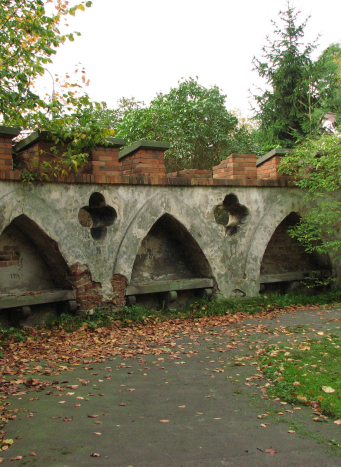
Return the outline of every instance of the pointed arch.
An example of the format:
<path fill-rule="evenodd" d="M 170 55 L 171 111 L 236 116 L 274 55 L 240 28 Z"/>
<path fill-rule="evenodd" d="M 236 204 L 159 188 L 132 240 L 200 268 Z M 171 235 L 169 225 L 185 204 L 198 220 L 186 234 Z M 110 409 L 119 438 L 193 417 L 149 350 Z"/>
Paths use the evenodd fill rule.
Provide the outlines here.
<path fill-rule="evenodd" d="M 0 270 L 0 277 L 1 289 L 8 292 L 17 290 L 22 291 L 45 290 L 53 288 L 66 289 L 72 289 L 71 285 L 67 278 L 68 268 L 66 263 L 59 250 L 57 243 L 53 240 L 33 221 L 28 216 L 21 214 L 13 219 L 11 223 L 4 229 L 0 237 L 0 260 L 3 264 Z"/>
<path fill-rule="evenodd" d="M 255 293 L 258 293 L 259 287 L 259 279 L 262 259 L 268 244 L 273 234 L 280 223 L 292 212 L 301 213 L 304 208 L 302 196 L 295 195 L 292 198 L 284 197 L 280 199 L 266 210 L 255 227 L 252 241 L 246 255 L 245 272 L 246 277 L 254 282 L 255 289 Z"/>
<path fill-rule="evenodd" d="M 131 283 L 142 283 L 152 281 L 157 281 L 211 277 L 212 273 L 208 262 L 206 258 L 198 244 L 185 227 L 176 219 L 171 215 L 166 213 L 157 220 L 143 240 L 134 262 L 131 279 Z"/>
<path fill-rule="evenodd" d="M 249 248 L 247 255 L 245 270 L 246 277 L 253 280 L 255 285 L 255 291 L 259 291 L 260 275 L 262 265 L 262 261 L 267 248 L 275 232 L 281 225 L 292 213 L 297 217 L 299 217 L 305 213 L 309 208 L 303 198 L 303 194 L 297 194 L 292 197 L 283 197 L 278 202 L 273 204 L 264 214 L 258 223 L 255 229 L 255 234 Z M 330 265 L 329 258 L 325 258 L 325 263 Z"/>
<path fill-rule="evenodd" d="M 207 263 L 205 267 L 207 272 L 209 270 L 211 275 L 211 267 L 204 252 L 204 248 L 201 241 L 203 237 L 202 232 L 202 223 L 200 213 L 186 205 L 183 200 L 174 194 L 164 193 L 157 193 L 145 203 L 132 220 L 127 228 L 119 246 L 114 267 L 114 274 L 117 273 L 124 275 L 130 282 L 135 261 L 143 241 L 157 221 L 164 216 L 172 226 L 178 225 L 179 229 L 179 235 L 184 235 L 186 241 L 191 242 L 196 245 L 197 251 L 200 251 Z"/>

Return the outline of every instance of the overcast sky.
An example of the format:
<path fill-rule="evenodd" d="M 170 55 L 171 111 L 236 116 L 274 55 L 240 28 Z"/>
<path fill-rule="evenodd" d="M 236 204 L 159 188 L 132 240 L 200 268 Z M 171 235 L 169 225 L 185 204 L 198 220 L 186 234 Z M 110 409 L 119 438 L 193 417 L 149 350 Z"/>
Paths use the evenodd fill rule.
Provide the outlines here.
<path fill-rule="evenodd" d="M 212 0 L 208 1 L 196 0 L 93 0 L 93 6 L 84 12 L 79 11 L 70 24 L 69 30 L 79 30 L 82 36 L 62 46 L 55 57 L 53 66 L 49 67 L 50 72 L 59 74 L 72 73 L 79 61 L 85 68 L 91 85 L 86 90 L 94 100 L 107 102 L 109 107 L 115 107 L 119 97 L 134 97 L 148 103 L 159 91 L 168 92 L 181 78 L 198 77 L 199 83 L 207 87 L 218 85 L 227 97 L 227 109 L 240 108 L 245 115 L 249 107 L 249 87 L 260 82 L 256 72 L 252 70 L 252 59 L 254 55 L 259 57 L 267 35 L 272 33 L 271 19 L 278 20 L 278 11 L 286 8 L 285 0 Z M 341 41 L 341 0 L 298 0 L 293 4 L 301 11 L 300 20 L 304 20 L 306 16 L 311 15 L 306 30 L 305 42 L 312 41 L 319 35 L 317 54 L 332 43 Z M 47 76 L 41 84 L 51 94 L 51 77 Z"/>

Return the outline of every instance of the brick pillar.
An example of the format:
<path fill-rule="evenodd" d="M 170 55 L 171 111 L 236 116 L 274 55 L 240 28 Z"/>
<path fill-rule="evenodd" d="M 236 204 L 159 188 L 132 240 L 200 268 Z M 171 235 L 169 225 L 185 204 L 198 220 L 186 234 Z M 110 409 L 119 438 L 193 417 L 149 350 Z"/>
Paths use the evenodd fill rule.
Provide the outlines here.
<path fill-rule="evenodd" d="M 169 143 L 150 141 L 141 140 L 122 150 L 119 154 L 119 158 L 121 175 L 137 175 L 147 177 L 165 177 L 165 163 L 164 152 L 171 147 Z"/>
<path fill-rule="evenodd" d="M 257 178 L 260 179 L 285 180 L 294 180 L 294 177 L 283 174 L 278 171 L 278 167 L 281 161 L 281 158 L 291 149 L 275 148 L 257 160 Z"/>
<path fill-rule="evenodd" d="M 12 139 L 16 137 L 20 133 L 20 129 L 2 126 L 0 126 L 0 171 L 12 171 L 13 165 L 12 148 L 13 142 L 12 144 Z"/>
<path fill-rule="evenodd" d="M 213 167 L 213 179 L 257 179 L 257 172 L 256 163 L 257 159 L 256 155 L 242 154 L 231 154 L 228 158 L 224 160 L 217 166 Z"/>
<path fill-rule="evenodd" d="M 90 155 L 89 162 L 86 168 L 80 170 L 81 173 L 88 173 L 100 175 L 118 175 L 120 171 L 119 156 L 119 148 L 125 145 L 125 141 L 123 139 L 115 138 L 109 138 L 108 141 L 109 142 L 108 146 L 99 147 L 92 150 Z"/>

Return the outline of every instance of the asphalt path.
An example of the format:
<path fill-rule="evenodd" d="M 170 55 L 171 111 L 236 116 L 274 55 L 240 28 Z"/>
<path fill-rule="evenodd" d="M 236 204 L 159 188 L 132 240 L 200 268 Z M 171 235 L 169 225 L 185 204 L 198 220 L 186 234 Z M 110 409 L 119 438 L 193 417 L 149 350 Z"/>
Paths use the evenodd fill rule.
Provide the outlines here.
<path fill-rule="evenodd" d="M 32 388 L 7 398 L 7 403 L 15 416 L 5 425 L 6 439 L 13 439 L 13 444 L 0 454 L 4 465 L 54 467 L 86 467 L 90 466 L 131 467 L 207 467 L 215 466 L 251 467 L 339 467 L 341 463 L 341 428 L 328 419 L 315 420 L 310 407 L 294 406 L 266 396 L 266 381 L 259 370 L 257 356 L 265 346 L 275 343 L 296 343 L 311 337 L 317 337 L 319 332 L 341 334 L 341 307 L 326 307 L 277 314 L 268 319 L 248 319 L 237 325 L 205 328 L 202 332 L 176 336 L 171 348 L 161 348 L 159 355 L 149 354 L 128 358 L 116 356 L 101 362 L 84 361 L 81 365 L 55 376 L 45 376 L 53 384 L 44 390 L 37 392 Z"/>

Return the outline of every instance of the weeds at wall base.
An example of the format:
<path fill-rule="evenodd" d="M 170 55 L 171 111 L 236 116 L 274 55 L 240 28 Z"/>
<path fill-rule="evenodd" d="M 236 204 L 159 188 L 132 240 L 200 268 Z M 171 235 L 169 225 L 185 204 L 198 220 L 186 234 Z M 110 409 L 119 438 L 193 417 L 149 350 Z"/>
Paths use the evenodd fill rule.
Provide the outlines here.
<path fill-rule="evenodd" d="M 108 326 L 115 326 L 122 327 L 131 325 L 135 323 L 155 323 L 172 319 L 184 320 L 189 319 L 195 320 L 205 316 L 211 316 L 233 314 L 241 312 L 253 315 L 260 312 L 284 311 L 288 307 L 326 305 L 341 302 L 341 290 L 313 295 L 300 294 L 290 295 L 262 295 L 252 298 L 234 299 L 217 301 L 204 299 L 192 301 L 182 308 L 177 310 L 169 310 L 164 308 L 160 310 L 152 310 L 136 305 L 130 307 L 126 306 L 119 312 L 109 313 L 105 310 L 97 309 L 92 313 L 76 315 L 63 314 L 46 322 L 46 327 L 50 329 L 63 329 L 68 332 L 72 332 L 83 327 L 93 329 Z M 31 333 L 29 328 L 12 328 L 6 329 L 0 329 L 0 348 L 15 342 L 23 341 Z"/>

